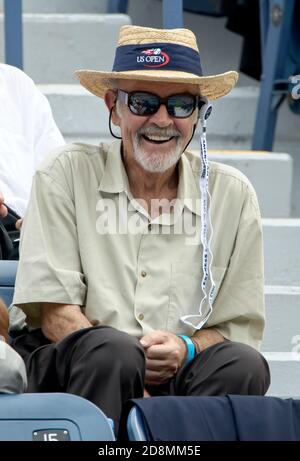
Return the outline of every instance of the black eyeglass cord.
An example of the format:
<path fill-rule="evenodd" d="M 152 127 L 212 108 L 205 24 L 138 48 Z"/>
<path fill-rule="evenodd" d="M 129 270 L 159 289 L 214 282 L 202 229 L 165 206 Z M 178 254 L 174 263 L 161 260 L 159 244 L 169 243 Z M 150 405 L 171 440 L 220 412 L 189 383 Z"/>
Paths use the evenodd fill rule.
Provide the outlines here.
<path fill-rule="evenodd" d="M 109 120 L 109 130 L 112 136 L 117 139 L 121 140 L 123 138 L 116 135 L 113 133 L 111 124 L 112 112 L 115 106 L 113 106 L 110 111 Z"/>
<path fill-rule="evenodd" d="M 187 144 L 183 150 L 184 153 L 191 142 L 194 136 L 197 125 L 196 122 L 194 125 L 192 134 L 190 139 Z"/>

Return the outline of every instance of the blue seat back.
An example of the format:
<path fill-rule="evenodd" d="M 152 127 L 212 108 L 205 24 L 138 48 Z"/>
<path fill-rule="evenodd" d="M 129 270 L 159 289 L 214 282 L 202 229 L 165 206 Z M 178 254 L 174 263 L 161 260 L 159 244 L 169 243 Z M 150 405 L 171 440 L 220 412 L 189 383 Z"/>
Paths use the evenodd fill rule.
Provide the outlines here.
<path fill-rule="evenodd" d="M 134 405 L 131 409 L 128 415 L 127 423 L 127 427 L 128 439 L 131 441 L 147 441 L 151 440 L 142 414 L 138 407 Z"/>
<path fill-rule="evenodd" d="M 112 427 L 112 422 L 104 414 L 101 410 L 92 403 L 83 398 L 71 394 L 57 393 L 42 393 L 40 394 L 20 394 L 16 395 L 0 394 L 0 440 L 4 441 L 52 441 L 63 440 L 79 441 L 83 440 L 96 441 L 114 441 L 115 439 Z"/>

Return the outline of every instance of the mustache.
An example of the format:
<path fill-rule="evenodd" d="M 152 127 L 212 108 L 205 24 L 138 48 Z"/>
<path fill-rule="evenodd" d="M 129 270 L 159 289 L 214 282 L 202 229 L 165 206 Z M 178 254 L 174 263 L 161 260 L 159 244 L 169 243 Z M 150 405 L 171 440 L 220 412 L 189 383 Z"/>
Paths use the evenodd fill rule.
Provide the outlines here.
<path fill-rule="evenodd" d="M 141 137 L 142 135 L 151 136 L 157 136 L 172 137 L 176 137 L 180 138 L 181 136 L 180 132 L 177 130 L 173 128 L 162 128 L 160 129 L 156 127 L 150 127 L 146 128 L 141 128 L 136 132 L 137 136 Z"/>

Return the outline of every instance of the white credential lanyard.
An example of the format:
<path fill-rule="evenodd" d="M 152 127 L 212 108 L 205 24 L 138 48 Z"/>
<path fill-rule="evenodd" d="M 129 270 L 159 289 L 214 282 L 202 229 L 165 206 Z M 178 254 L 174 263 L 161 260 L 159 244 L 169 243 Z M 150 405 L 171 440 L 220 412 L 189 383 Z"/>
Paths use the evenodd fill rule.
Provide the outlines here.
<path fill-rule="evenodd" d="M 211 250 L 211 246 L 213 231 L 211 220 L 210 207 L 211 198 L 208 187 L 209 183 L 209 166 L 207 156 L 206 129 L 206 121 L 204 117 L 202 121 L 202 133 L 200 139 L 200 150 L 202 167 L 200 179 L 201 205 L 200 215 L 201 217 L 201 222 L 200 239 L 203 251 L 202 263 L 203 275 L 201 283 L 201 288 L 203 293 L 203 297 L 200 303 L 199 311 L 199 315 L 192 315 L 182 316 L 181 319 L 184 323 L 195 329 L 201 329 L 207 321 L 213 310 L 213 301 L 215 289 L 215 285 L 212 274 L 211 267 L 212 267 L 213 255 Z"/>

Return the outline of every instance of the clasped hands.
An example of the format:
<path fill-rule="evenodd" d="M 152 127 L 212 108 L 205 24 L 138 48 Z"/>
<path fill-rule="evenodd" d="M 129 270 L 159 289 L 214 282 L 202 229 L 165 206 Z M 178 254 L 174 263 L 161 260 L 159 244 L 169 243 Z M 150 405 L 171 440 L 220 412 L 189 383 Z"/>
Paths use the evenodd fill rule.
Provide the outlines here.
<path fill-rule="evenodd" d="M 145 384 L 151 386 L 163 384 L 170 380 L 175 375 L 182 364 L 186 356 L 186 347 L 182 339 L 172 333 L 165 331 L 156 330 L 142 337 L 140 341 L 144 349 L 146 360 Z"/>

